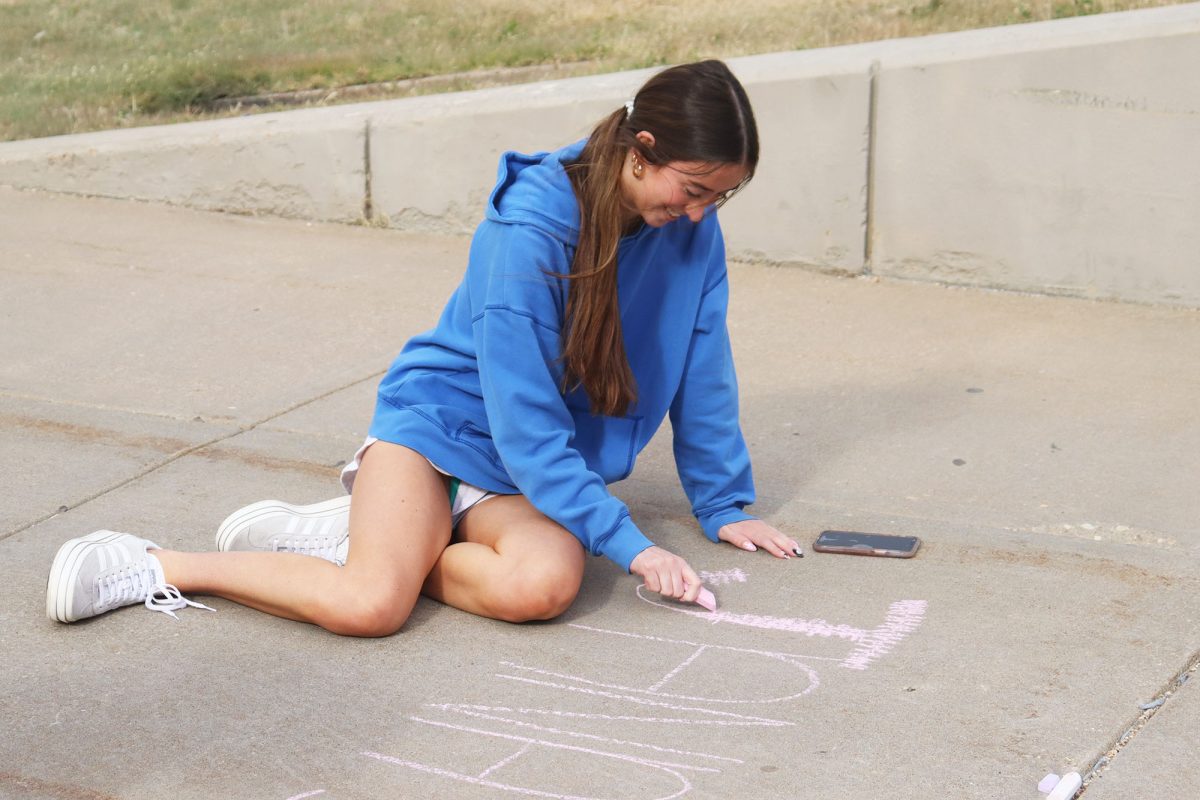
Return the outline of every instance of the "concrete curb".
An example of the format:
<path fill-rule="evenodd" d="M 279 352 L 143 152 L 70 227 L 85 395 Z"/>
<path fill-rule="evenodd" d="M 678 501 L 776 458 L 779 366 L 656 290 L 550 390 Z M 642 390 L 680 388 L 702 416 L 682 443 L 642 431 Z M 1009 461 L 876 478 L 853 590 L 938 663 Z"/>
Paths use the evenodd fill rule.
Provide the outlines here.
<path fill-rule="evenodd" d="M 1200 273 L 1191 268 L 1200 230 L 1187 222 L 1199 216 L 1200 85 L 1189 78 L 1200 73 L 1200 3 L 810 51 L 731 59 L 755 102 L 765 151 L 754 185 L 723 213 L 731 253 L 740 259 L 802 265 L 844 274 L 871 274 L 1090 297 L 1200 307 Z M 0 186 L 166 202 L 198 208 L 341 222 L 366 221 L 412 231 L 469 232 L 478 219 L 501 151 L 548 149 L 587 134 L 594 121 L 620 103 L 653 71 L 645 70 L 455 93 L 212 121 L 0 144 Z"/>

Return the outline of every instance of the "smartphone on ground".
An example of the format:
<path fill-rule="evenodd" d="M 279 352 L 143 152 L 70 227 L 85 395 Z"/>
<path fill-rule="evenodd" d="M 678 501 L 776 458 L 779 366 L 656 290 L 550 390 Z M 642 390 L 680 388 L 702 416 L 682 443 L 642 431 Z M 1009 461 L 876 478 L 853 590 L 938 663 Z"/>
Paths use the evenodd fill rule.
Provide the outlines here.
<path fill-rule="evenodd" d="M 822 552 L 897 558 L 910 558 L 915 555 L 920 545 L 919 537 L 912 536 L 904 536 L 848 531 L 826 530 L 819 535 L 813 546 L 814 551 Z"/>

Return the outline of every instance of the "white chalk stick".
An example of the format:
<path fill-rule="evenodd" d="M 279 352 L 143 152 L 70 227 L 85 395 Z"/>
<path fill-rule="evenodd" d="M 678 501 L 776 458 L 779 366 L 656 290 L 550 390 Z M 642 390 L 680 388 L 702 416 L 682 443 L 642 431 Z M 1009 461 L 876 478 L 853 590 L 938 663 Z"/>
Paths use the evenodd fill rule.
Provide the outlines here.
<path fill-rule="evenodd" d="M 1079 789 L 1082 785 L 1082 779 L 1079 773 L 1075 772 L 1071 772 L 1064 776 L 1046 798 L 1046 800 L 1069 800 L 1074 797 Z"/>
<path fill-rule="evenodd" d="M 1047 794 L 1053 790 L 1061 780 L 1061 777 L 1057 774 L 1053 773 L 1049 773 L 1038 783 L 1038 791 L 1043 794 Z"/>

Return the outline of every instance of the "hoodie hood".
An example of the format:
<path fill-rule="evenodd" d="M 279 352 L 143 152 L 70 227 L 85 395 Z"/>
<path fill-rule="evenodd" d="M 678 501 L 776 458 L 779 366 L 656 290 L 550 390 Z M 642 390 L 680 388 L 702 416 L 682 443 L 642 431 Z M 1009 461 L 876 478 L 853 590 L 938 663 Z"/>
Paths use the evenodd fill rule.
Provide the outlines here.
<path fill-rule="evenodd" d="M 563 165 L 578 159 L 587 140 L 581 140 L 556 151 L 523 154 L 511 151 L 503 153 L 499 166 L 497 183 L 490 195 L 486 209 L 486 216 L 489 220 L 509 224 L 519 223 L 532 225 L 570 246 L 576 246 L 579 234 L 579 205 Z"/>

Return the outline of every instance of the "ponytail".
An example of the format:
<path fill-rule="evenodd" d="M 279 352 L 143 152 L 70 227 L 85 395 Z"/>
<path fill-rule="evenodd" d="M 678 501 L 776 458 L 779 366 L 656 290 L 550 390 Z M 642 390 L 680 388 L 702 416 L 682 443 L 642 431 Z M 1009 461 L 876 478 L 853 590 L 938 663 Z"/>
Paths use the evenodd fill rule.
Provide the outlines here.
<path fill-rule="evenodd" d="M 637 398 L 636 383 L 626 355 L 618 303 L 617 270 L 617 250 L 622 231 L 623 208 L 620 177 L 627 147 L 622 131 L 627 109 L 621 108 L 608 116 L 596 127 L 578 159 L 567 170 L 581 211 L 579 236 L 571 269 L 562 352 L 565 369 L 563 390 L 570 390 L 582 385 L 588 395 L 592 414 L 622 416 Z"/>

